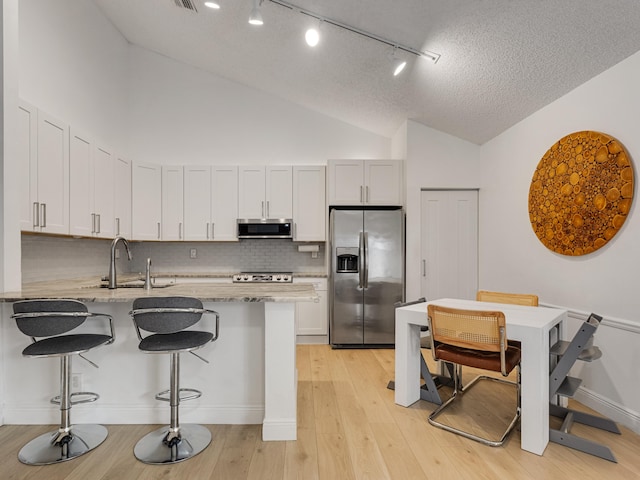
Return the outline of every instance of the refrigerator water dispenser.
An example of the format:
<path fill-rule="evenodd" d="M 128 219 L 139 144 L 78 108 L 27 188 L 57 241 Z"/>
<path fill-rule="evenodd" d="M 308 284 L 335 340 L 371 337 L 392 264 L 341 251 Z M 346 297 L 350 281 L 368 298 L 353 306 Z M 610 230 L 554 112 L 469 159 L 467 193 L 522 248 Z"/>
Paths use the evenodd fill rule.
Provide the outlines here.
<path fill-rule="evenodd" d="M 355 247 L 336 247 L 336 273 L 358 273 L 358 260 L 359 248 Z"/>

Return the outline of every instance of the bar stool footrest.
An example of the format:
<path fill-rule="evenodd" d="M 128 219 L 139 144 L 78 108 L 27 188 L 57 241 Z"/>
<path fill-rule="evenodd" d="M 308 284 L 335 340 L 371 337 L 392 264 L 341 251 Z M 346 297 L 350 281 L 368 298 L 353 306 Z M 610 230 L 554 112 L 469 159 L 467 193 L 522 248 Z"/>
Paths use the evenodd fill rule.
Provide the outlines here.
<path fill-rule="evenodd" d="M 179 388 L 179 402 L 186 401 L 196 399 L 202 396 L 202 392 L 196 389 L 188 388 Z M 170 402 L 170 390 L 166 390 L 156 394 L 155 399 L 161 401 Z"/>
<path fill-rule="evenodd" d="M 73 405 L 85 403 L 90 403 L 94 402 L 100 398 L 99 394 L 92 392 L 74 392 L 70 394 L 70 404 Z M 61 398 L 59 395 L 50 399 L 50 403 L 57 405 L 61 405 Z M 80 398 L 76 400 L 73 399 L 79 397 L 87 397 L 85 398 Z"/>

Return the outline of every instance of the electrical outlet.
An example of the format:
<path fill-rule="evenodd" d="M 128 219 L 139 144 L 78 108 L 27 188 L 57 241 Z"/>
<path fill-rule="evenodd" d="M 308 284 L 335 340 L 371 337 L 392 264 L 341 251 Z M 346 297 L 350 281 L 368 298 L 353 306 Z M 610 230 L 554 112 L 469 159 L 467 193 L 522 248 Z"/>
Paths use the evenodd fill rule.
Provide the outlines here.
<path fill-rule="evenodd" d="M 75 392 L 82 391 L 82 374 L 76 373 L 71 375 L 71 390 Z"/>
<path fill-rule="evenodd" d="M 190 249 L 190 258 L 193 259 L 197 258 L 197 250 L 195 248 L 191 248 L 193 249 Z"/>

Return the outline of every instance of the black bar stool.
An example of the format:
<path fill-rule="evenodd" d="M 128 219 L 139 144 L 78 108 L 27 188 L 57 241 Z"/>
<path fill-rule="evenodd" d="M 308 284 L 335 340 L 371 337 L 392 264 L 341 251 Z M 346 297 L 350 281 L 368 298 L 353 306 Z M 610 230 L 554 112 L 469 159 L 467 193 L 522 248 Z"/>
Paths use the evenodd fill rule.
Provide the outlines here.
<path fill-rule="evenodd" d="M 219 330 L 219 315 L 215 311 L 204 309 L 201 300 L 188 297 L 145 297 L 135 299 L 131 313 L 140 342 L 139 349 L 145 353 L 163 353 L 170 354 L 170 386 L 169 390 L 158 393 L 155 399 L 169 402 L 171 407 L 171 421 L 169 425 L 152 432 L 140 439 L 134 448 L 134 453 L 137 459 L 145 463 L 154 464 L 168 464 L 180 462 L 196 455 L 205 449 L 211 442 L 211 433 L 206 427 L 194 424 L 179 425 L 179 405 L 181 400 L 195 399 L 201 396 L 200 390 L 179 387 L 180 371 L 180 353 L 189 352 L 209 364 L 207 360 L 194 353 L 194 351 L 217 339 Z M 215 328 L 213 332 L 188 329 L 200 321 L 203 314 L 215 315 Z M 152 333 L 145 337 L 141 335 L 141 330 Z"/>
<path fill-rule="evenodd" d="M 97 368 L 96 364 L 85 358 L 82 354 L 96 347 L 113 343 L 115 338 L 111 316 L 105 314 L 88 312 L 87 307 L 81 302 L 74 300 L 25 300 L 13 304 L 14 318 L 20 331 L 32 338 L 32 343 L 23 350 L 23 356 L 35 358 L 60 357 L 60 395 L 52 398 L 50 402 L 60 406 L 61 420 L 57 431 L 44 434 L 32 440 L 21 449 L 18 456 L 22 463 L 33 465 L 44 465 L 58 463 L 72 459 L 90 451 L 102 443 L 107 438 L 107 429 L 101 425 L 90 424 L 72 425 L 70 415 L 72 405 L 91 402 L 99 398 L 98 394 L 90 392 L 70 392 L 72 355 L 78 355 Z M 87 318 L 101 317 L 108 319 L 110 334 L 82 333 L 67 334 L 83 324 Z"/>

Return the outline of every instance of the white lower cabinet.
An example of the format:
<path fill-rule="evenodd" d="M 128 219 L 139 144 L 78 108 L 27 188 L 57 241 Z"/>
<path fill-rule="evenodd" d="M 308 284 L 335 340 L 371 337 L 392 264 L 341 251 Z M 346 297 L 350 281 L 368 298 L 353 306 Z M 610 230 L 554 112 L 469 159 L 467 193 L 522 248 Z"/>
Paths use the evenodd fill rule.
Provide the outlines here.
<path fill-rule="evenodd" d="M 298 302 L 295 306 L 296 330 L 298 343 L 328 343 L 328 311 L 327 282 L 327 278 L 298 278 L 294 277 L 294 283 L 313 283 L 315 289 L 319 298 L 313 302 Z"/>

